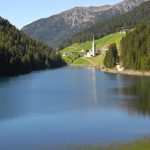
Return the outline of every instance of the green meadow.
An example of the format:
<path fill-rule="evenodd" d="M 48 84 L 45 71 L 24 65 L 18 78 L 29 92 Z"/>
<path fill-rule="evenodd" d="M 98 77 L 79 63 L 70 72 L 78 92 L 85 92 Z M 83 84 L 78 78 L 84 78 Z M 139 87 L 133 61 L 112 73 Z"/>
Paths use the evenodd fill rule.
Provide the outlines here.
<path fill-rule="evenodd" d="M 100 49 L 105 46 L 109 45 L 113 43 L 116 43 L 118 50 L 119 56 L 120 54 L 120 42 L 122 38 L 125 34 L 124 33 L 116 32 L 118 33 L 111 34 L 102 38 L 101 38 L 97 40 L 96 41 L 96 48 L 99 49 Z M 90 58 L 87 59 L 91 60 L 91 61 L 87 62 L 87 60 L 85 63 L 85 60 L 75 56 L 76 55 L 78 54 L 74 54 L 67 56 L 64 57 L 65 61 L 70 64 L 91 64 L 91 63 L 92 60 L 93 64 L 103 65 L 103 61 L 105 56 L 105 53 L 102 54 L 102 55 Z M 76 43 L 68 47 L 67 47 L 60 51 L 63 55 L 63 53 L 71 52 L 75 52 L 79 54 L 80 51 L 85 50 L 91 50 L 92 46 L 92 41 L 88 41 L 85 43 Z"/>
<path fill-rule="evenodd" d="M 76 59 L 73 63 L 74 64 L 85 65 L 89 65 L 92 64 L 88 61 L 82 58 L 80 58 Z"/>
<path fill-rule="evenodd" d="M 150 150 L 150 139 L 145 139 L 141 140 L 138 140 L 131 143 L 122 144 L 120 143 L 109 145 L 101 147 L 99 146 L 77 146 L 74 148 L 72 149 L 75 150 Z"/>

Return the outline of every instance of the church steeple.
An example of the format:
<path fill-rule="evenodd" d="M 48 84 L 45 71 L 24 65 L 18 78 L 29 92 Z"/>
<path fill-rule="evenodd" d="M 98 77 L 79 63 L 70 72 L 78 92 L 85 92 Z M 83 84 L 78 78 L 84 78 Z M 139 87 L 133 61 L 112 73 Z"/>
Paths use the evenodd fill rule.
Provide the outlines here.
<path fill-rule="evenodd" d="M 93 33 L 93 37 L 92 50 L 92 56 L 96 56 L 96 46 L 95 39 L 95 35 Z"/>

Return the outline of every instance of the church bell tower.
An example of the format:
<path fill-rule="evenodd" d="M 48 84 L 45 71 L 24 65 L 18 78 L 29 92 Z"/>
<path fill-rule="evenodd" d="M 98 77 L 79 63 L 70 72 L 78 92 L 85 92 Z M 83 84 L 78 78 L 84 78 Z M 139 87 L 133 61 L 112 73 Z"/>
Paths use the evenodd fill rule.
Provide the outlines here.
<path fill-rule="evenodd" d="M 93 37 L 92 48 L 92 55 L 93 57 L 96 56 L 96 48 L 95 37 L 93 33 Z"/>

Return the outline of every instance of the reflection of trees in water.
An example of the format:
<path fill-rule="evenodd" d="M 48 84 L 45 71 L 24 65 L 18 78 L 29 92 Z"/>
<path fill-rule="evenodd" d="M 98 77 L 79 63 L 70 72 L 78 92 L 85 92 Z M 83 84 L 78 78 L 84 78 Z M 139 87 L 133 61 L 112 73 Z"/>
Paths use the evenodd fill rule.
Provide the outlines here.
<path fill-rule="evenodd" d="M 148 78 L 142 78 L 134 77 L 133 79 L 132 77 L 133 84 L 129 86 L 122 89 L 120 90 L 124 93 L 122 94 L 125 94 L 129 96 L 134 96 L 135 98 L 130 101 L 129 100 L 126 104 L 128 107 L 128 109 L 134 110 L 135 112 L 135 110 L 139 113 L 145 115 L 150 115 L 150 79 Z M 123 77 L 124 79 L 124 76 Z"/>

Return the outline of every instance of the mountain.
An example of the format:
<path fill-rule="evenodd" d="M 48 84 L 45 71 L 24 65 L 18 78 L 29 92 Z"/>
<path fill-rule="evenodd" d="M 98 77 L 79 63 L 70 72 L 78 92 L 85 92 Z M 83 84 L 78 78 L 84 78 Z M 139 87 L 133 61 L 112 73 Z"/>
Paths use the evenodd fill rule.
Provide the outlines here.
<path fill-rule="evenodd" d="M 24 32 L 33 38 L 44 42 L 48 44 L 52 44 L 53 46 L 57 47 L 62 44 L 64 40 L 66 40 L 71 36 L 75 34 L 80 32 L 89 27 L 99 20 L 105 20 L 113 16 L 119 15 L 131 10 L 147 0 L 123 0 L 125 1 L 119 3 L 115 5 L 108 5 L 97 7 L 77 7 L 61 13 L 50 17 L 41 19 L 34 22 L 24 27 L 23 27 L 22 31 Z"/>
<path fill-rule="evenodd" d="M 42 43 L 32 39 L 17 29 L 6 20 L 0 17 L 0 76 L 2 76 L 15 75 L 29 72 L 35 70 L 43 69 L 48 68 L 58 67 L 63 65 L 63 62 L 61 56 L 55 52 L 52 48 Z"/>
<path fill-rule="evenodd" d="M 80 43 L 92 40 L 93 36 L 93 33 L 95 33 L 95 38 L 97 38 L 97 39 L 105 36 L 106 35 L 117 32 L 123 29 L 123 28 L 127 29 L 131 29 L 135 27 L 135 25 L 139 23 L 140 22 L 144 21 L 149 22 L 150 20 L 150 1 L 148 1 L 141 4 L 141 5 L 137 7 L 132 10 L 125 13 L 121 15 L 112 17 L 104 21 L 101 21 L 97 22 L 89 28 L 88 28 L 81 32 L 77 34 L 72 36 L 70 40 L 65 43 L 65 45 L 67 45 L 71 43 Z"/>

